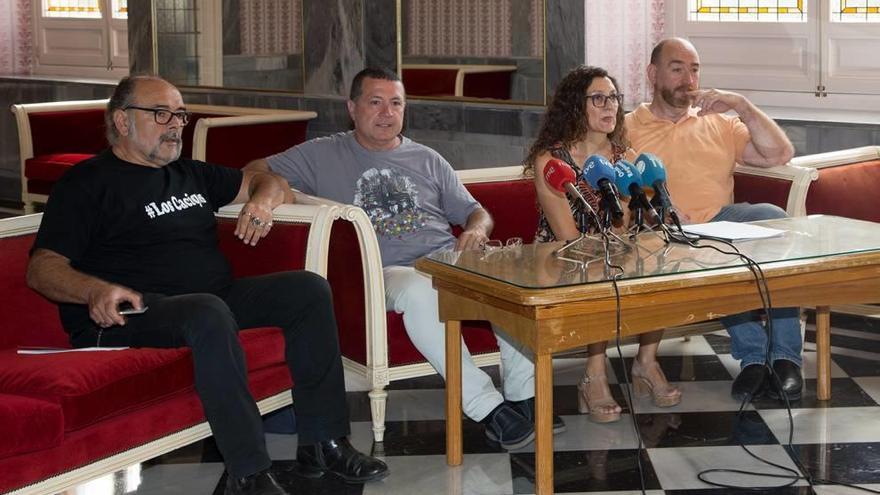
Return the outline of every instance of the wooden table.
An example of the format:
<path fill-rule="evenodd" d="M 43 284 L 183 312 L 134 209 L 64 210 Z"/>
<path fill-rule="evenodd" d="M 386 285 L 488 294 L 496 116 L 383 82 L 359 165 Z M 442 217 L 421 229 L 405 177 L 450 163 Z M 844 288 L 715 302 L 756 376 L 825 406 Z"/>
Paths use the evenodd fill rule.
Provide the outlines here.
<path fill-rule="evenodd" d="M 416 262 L 417 269 L 431 275 L 439 296 L 440 319 L 446 323 L 447 377 L 447 464 L 462 464 L 461 367 L 461 320 L 490 320 L 534 352 L 536 412 L 536 493 L 553 494 L 552 377 L 552 354 L 615 338 L 617 326 L 617 299 L 602 260 L 580 264 L 560 259 L 552 253 L 561 243 L 531 245 L 489 252 L 438 252 Z M 818 396 L 823 400 L 830 398 L 830 304 L 880 302 L 880 224 L 819 215 L 760 222 L 787 231 L 783 236 L 737 243 L 738 248 L 761 264 L 770 290 L 773 307 L 817 306 Z M 643 233 L 632 250 L 615 255 L 611 260 L 624 268 L 619 280 L 621 336 L 630 336 L 662 328 L 703 321 L 762 307 L 752 273 L 733 257 L 682 245 L 665 246 L 657 236 Z M 587 240 L 576 253 L 568 252 L 567 258 L 587 260 L 601 252 L 601 243 Z"/>

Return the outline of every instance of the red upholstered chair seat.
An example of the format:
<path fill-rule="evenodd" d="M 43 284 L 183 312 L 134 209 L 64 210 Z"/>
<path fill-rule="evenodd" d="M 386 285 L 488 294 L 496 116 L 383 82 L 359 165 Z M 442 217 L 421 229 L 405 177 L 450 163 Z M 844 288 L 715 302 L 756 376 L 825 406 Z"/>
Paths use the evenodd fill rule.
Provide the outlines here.
<path fill-rule="evenodd" d="M 0 458 L 46 449 L 59 444 L 62 440 L 64 423 L 61 408 L 58 404 L 26 397 L 0 394 L 0 454 Z"/>
<path fill-rule="evenodd" d="M 63 413 L 64 431 L 76 430 L 111 416 L 135 408 L 141 408 L 146 403 L 189 389 L 193 386 L 192 360 L 189 349 L 134 349 L 115 351 L 70 352 L 44 355 L 31 355 L 24 357 L 11 348 L 0 350 L 0 392 L 37 398 L 60 405 Z M 255 371 L 277 363 L 283 358 L 283 338 L 277 328 L 242 332 L 240 337 L 248 359 L 248 371 Z M 266 339 L 276 340 L 272 345 L 265 344 Z M 256 348 L 261 351 L 253 355 L 249 351 Z"/>
<path fill-rule="evenodd" d="M 25 171 L 25 175 L 29 180 L 48 181 L 57 181 L 69 168 L 78 163 L 94 156 L 94 154 L 74 153 L 55 153 L 57 154 L 42 155 L 26 160 Z"/>

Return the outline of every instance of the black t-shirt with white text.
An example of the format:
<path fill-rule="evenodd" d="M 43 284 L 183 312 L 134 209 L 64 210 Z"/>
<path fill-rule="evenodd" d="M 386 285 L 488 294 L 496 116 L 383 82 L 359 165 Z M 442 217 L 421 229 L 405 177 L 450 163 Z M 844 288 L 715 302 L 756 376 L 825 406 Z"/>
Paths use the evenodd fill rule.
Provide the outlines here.
<path fill-rule="evenodd" d="M 49 197 L 33 249 L 48 249 L 70 259 L 72 268 L 89 275 L 145 293 L 172 295 L 195 293 L 223 294 L 232 281 L 229 263 L 219 249 L 214 211 L 235 199 L 241 185 L 242 171 L 187 159 L 180 159 L 160 168 L 147 167 L 123 161 L 108 150 L 71 168 L 54 186 Z M 85 305 L 59 304 L 63 327 L 73 334 L 92 325 Z"/>

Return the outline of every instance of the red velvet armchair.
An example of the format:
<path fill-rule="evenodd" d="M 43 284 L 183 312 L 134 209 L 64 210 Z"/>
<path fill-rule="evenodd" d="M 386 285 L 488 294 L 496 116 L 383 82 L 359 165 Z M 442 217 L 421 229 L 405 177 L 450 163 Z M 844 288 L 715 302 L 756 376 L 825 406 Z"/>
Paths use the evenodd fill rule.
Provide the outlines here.
<path fill-rule="evenodd" d="M 22 200 L 26 213 L 33 213 L 35 202 L 45 202 L 52 186 L 68 168 L 106 148 L 104 116 L 107 100 L 95 100 L 12 105 L 11 109 L 15 116 L 18 128 L 21 170 Z M 314 112 L 219 106 L 193 104 L 186 107 L 193 114 L 190 124 L 184 128 L 182 156 L 238 168 L 252 160 L 282 151 L 305 140 L 308 122 L 317 116 Z"/>

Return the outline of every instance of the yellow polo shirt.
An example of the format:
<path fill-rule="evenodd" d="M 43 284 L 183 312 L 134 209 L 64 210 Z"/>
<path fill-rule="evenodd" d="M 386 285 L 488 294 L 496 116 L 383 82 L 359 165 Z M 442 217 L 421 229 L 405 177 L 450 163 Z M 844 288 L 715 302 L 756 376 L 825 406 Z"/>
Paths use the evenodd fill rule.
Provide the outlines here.
<path fill-rule="evenodd" d="M 677 210 L 690 218 L 689 223 L 704 223 L 714 217 L 722 207 L 733 203 L 733 173 L 736 162 L 741 162 L 743 150 L 751 138 L 747 126 L 737 117 L 719 114 L 712 114 L 701 117 L 697 116 L 697 109 L 692 107 L 686 115 L 678 122 L 659 119 L 651 112 L 647 103 L 643 103 L 625 117 L 627 135 L 636 153 L 648 152 L 658 156 L 665 166 L 667 177 L 667 184 L 673 203 Z"/>

